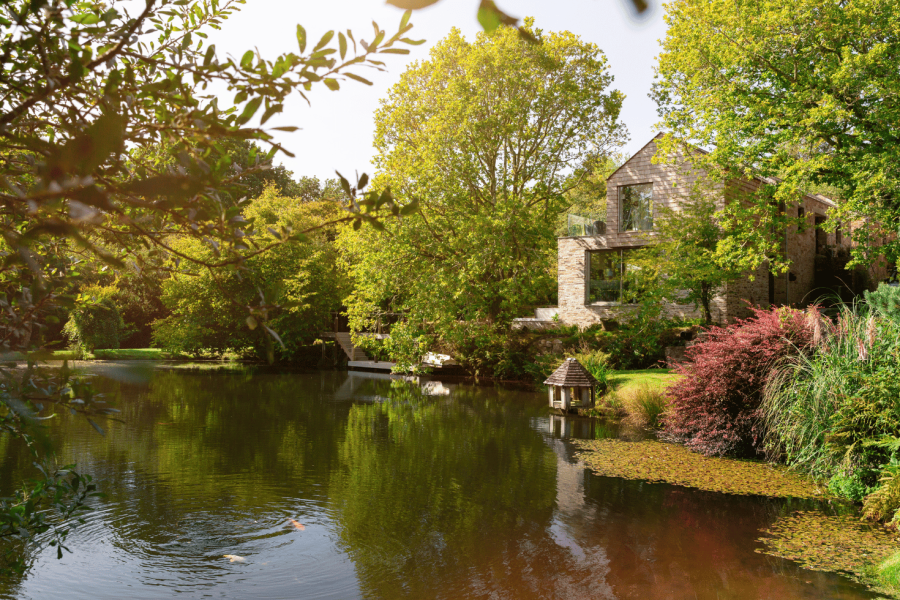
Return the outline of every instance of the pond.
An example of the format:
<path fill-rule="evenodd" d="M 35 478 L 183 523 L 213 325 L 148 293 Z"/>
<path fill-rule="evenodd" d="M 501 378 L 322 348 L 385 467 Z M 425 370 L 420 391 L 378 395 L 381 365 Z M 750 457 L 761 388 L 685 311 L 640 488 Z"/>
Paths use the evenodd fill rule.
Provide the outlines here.
<path fill-rule="evenodd" d="M 102 437 L 82 420 L 64 417 L 52 429 L 61 457 L 93 475 L 106 493 L 68 541 L 72 552 L 59 561 L 50 549 L 34 557 L 34 566 L 25 577 L 0 584 L 0 597 L 30 599 L 209 598 L 510 598 L 696 598 L 700 599 L 871 598 L 863 588 L 837 575 L 804 570 L 789 561 L 755 553 L 759 533 L 781 515 L 811 506 L 808 502 L 728 495 L 592 475 L 575 457 L 571 437 L 619 436 L 617 428 L 593 421 L 549 416 L 544 393 L 436 382 L 408 382 L 383 376 L 344 372 L 278 373 L 261 370 L 197 371 L 161 365 L 123 363 L 91 366 L 97 384 L 122 412 L 124 423 L 111 423 Z M 0 480 L 6 490 L 27 473 L 28 456 L 5 445 Z"/>

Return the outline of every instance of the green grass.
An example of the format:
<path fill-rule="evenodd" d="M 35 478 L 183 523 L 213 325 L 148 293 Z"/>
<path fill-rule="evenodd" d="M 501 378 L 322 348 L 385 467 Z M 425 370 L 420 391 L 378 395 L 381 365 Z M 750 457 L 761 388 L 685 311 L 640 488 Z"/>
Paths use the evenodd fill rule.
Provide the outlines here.
<path fill-rule="evenodd" d="M 877 571 L 877 578 L 879 585 L 879 589 L 890 593 L 895 596 L 900 596 L 900 552 L 897 552 L 880 564 Z"/>
<path fill-rule="evenodd" d="M 149 360 L 153 361 L 168 360 L 197 360 L 197 358 L 184 354 L 166 352 L 160 349 L 152 348 L 143 348 L 141 349 L 99 349 L 80 358 L 73 350 L 60 350 L 32 353 L 27 356 L 22 352 L 0 353 L 0 361 L 23 361 L 30 357 L 35 360 L 51 360 L 55 361 L 62 360 Z M 224 360 L 237 360 L 238 356 L 230 353 L 213 358 Z"/>
<path fill-rule="evenodd" d="M 628 392 L 645 386 L 659 388 L 666 387 L 678 379 L 678 375 L 667 369 L 646 369 L 644 370 L 622 371 L 614 371 L 609 378 L 610 387 L 618 393 Z"/>

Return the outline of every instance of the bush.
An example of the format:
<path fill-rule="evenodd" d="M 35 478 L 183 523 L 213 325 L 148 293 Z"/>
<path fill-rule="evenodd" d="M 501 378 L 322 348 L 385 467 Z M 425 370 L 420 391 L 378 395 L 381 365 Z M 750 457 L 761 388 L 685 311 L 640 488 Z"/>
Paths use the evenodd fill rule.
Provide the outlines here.
<path fill-rule="evenodd" d="M 886 465 L 879 479 L 879 487 L 873 492 L 867 495 L 863 501 L 863 513 L 866 518 L 877 521 L 889 522 L 895 529 L 900 523 L 900 463 L 893 459 L 890 464 Z"/>
<path fill-rule="evenodd" d="M 900 322 L 874 315 L 864 316 L 845 306 L 835 324 L 810 313 L 815 351 L 794 357 L 779 368 L 767 385 L 762 411 L 768 432 L 766 446 L 771 456 L 782 456 L 789 465 L 801 468 L 815 476 L 829 480 L 833 492 L 856 502 L 884 487 L 884 470 L 897 456 L 900 445 L 896 437 L 900 428 Z M 887 515 L 887 509 L 876 508 L 874 504 L 883 502 L 877 496 L 871 500 L 872 514 Z"/>
<path fill-rule="evenodd" d="M 113 299 L 117 291 L 114 286 L 102 286 L 94 285 L 83 288 L 77 299 L 77 304 L 63 330 L 77 353 L 92 352 L 95 348 L 108 349 L 118 349 L 121 338 L 125 332 L 123 320 Z"/>
<path fill-rule="evenodd" d="M 896 321 L 900 321 L 900 286 L 892 286 L 882 283 L 875 292 L 865 291 L 864 296 L 867 305 L 878 314 L 882 316 Z"/>
<path fill-rule="evenodd" d="M 626 323 L 618 330 L 609 332 L 597 332 L 597 346 L 609 355 L 609 364 L 618 370 L 633 369 L 643 369 L 658 366 L 665 361 L 665 347 L 674 345 L 680 341 L 680 334 L 689 323 L 678 320 L 659 319 L 639 313 L 633 320 Z"/>
<path fill-rule="evenodd" d="M 541 371 L 549 365 L 550 357 L 536 358 L 531 347 L 532 337 L 528 333 L 509 330 L 488 322 L 457 322 L 454 327 L 444 331 L 440 346 L 471 374 L 477 377 L 488 377 L 511 380 L 529 380 L 540 376 Z M 541 362 L 540 366 L 535 364 L 535 360 Z"/>
<path fill-rule="evenodd" d="M 854 502 L 860 502 L 876 488 L 866 484 L 864 474 L 857 470 L 850 469 L 846 472 L 839 473 L 832 476 L 828 481 L 828 490 L 834 495 L 848 499 Z"/>
<path fill-rule="evenodd" d="M 415 331 L 409 323 L 403 322 L 392 326 L 390 336 L 382 341 L 381 348 L 395 364 L 392 371 L 396 373 L 416 373 L 421 372 L 420 364 L 430 345 L 429 338 Z M 354 343 L 361 339 L 366 339 L 365 336 L 355 335 Z"/>
<path fill-rule="evenodd" d="M 602 352 L 595 350 L 585 350 L 580 353 L 575 354 L 574 358 L 599 382 L 595 388 L 596 398 L 606 393 L 609 388 L 609 380 L 613 372 L 608 364 L 609 356 Z"/>
<path fill-rule="evenodd" d="M 763 389 L 771 370 L 777 362 L 810 347 L 812 336 L 805 312 L 786 308 L 775 308 L 770 310 L 754 309 L 754 316 L 724 328 L 714 327 L 708 330 L 705 338 L 686 351 L 687 362 L 677 366 L 675 371 L 682 377 L 669 388 L 670 410 L 663 419 L 666 436 L 706 455 L 752 456 L 762 449 L 763 433 L 759 420 L 759 410 Z"/>
<path fill-rule="evenodd" d="M 645 384 L 633 390 L 627 403 L 631 420 L 640 425 L 653 428 L 659 427 L 663 416 L 668 408 L 668 402 L 665 391 L 659 387 Z"/>

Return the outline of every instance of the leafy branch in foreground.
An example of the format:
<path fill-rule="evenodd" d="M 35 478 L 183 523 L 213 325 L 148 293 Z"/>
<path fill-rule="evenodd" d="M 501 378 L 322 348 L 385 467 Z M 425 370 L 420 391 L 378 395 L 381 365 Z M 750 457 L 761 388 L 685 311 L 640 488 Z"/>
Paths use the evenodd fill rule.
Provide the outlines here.
<path fill-rule="evenodd" d="M 275 142 L 263 125 L 283 108 L 283 102 L 292 92 L 304 96 L 317 83 L 336 91 L 346 79 L 370 83 L 357 72 L 365 68 L 383 70 L 382 54 L 408 53 L 395 45 L 420 43 L 404 37 L 411 27 L 406 13 L 397 32 L 390 36 L 375 24 L 371 40 L 356 39 L 352 32 L 328 32 L 313 45 L 301 25 L 297 27 L 298 53 L 290 52 L 269 60 L 250 50 L 240 58 L 219 58 L 213 45 L 205 46 L 206 30 L 216 28 L 241 5 L 241 0 L 186 2 L 182 0 L 150 0 L 136 17 L 126 9 L 100 3 L 21 1 L 0 6 L 0 56 L 8 67 L 0 77 L 0 286 L 10 317 L 0 331 L 0 346 L 27 346 L 30 324 L 47 300 L 59 301 L 72 280 L 64 257 L 79 252 L 119 268 L 129 259 L 139 261 L 138 249 L 154 246 L 170 254 L 172 236 L 194 237 L 212 249 L 213 258 L 203 266 L 239 268 L 246 258 L 269 249 L 246 243 L 253 224 L 241 216 L 240 179 L 267 168 L 275 151 L 290 153 Z M 252 139 L 267 145 L 270 151 L 250 154 L 255 166 L 245 170 L 234 165 L 228 153 L 227 141 Z M 348 219 L 366 219 L 392 199 L 379 197 L 379 202 L 355 203 Z M 162 160 L 157 153 L 140 150 L 163 144 L 173 160 Z M 232 106 L 220 106 L 221 99 L 232 93 Z"/>
<path fill-rule="evenodd" d="M 279 246 L 304 240 L 304 233 L 323 226 L 319 223 L 296 223 L 272 232 L 245 216 L 244 180 L 269 169 L 276 152 L 290 153 L 273 140 L 273 130 L 294 131 L 296 127 L 265 127 L 291 95 L 306 96 L 315 85 L 336 91 L 348 80 L 370 85 L 363 73 L 384 70 L 383 55 L 409 53 L 403 46 L 421 43 L 405 37 L 411 28 L 407 12 L 391 35 L 375 23 L 368 39 L 357 38 L 351 31 L 328 31 L 316 41 L 297 25 L 297 50 L 266 59 L 257 50 L 223 58 L 206 37 L 239 9 L 245 0 L 146 0 L 145 4 L 65 0 L 12 0 L 0 3 L 0 239 L 0 352 L 34 347 L 35 334 L 51 310 L 75 305 L 74 293 L 88 266 L 98 263 L 139 272 L 163 264 L 172 272 L 201 267 L 211 271 L 246 272 L 249 260 Z M 39 370 L 31 362 L 27 368 L 0 366 L 0 428 L 30 446 L 44 478 L 20 489 L 0 505 L 0 531 L 25 541 L 53 530 L 55 544 L 62 544 L 70 519 L 94 491 L 89 478 L 43 465 L 49 452 L 38 423 L 60 409 L 81 413 L 100 431 L 94 418 L 111 414 L 86 384 L 61 371 Z M 372 222 L 380 215 L 401 212 L 389 193 L 363 192 L 364 180 L 346 187 L 351 196 L 339 221 Z M 250 145 L 242 167 L 232 159 L 234 145 L 252 141 L 263 146 Z M 204 252 L 180 253 L 176 240 L 193 240 Z M 20 571 L 25 564 L 14 547 L 11 562 Z M 248 316 L 267 314 L 260 306 L 247 306 Z M 275 339 L 275 330 L 261 323 Z"/>

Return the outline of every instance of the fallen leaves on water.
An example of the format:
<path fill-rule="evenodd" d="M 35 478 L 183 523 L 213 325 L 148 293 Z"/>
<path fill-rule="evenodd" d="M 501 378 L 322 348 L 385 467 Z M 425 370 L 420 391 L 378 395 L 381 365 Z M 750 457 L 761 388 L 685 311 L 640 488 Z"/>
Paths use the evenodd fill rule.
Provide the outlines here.
<path fill-rule="evenodd" d="M 801 511 L 778 520 L 764 533 L 768 536 L 757 540 L 765 546 L 757 552 L 791 560 L 810 570 L 839 572 L 869 586 L 876 586 L 875 571 L 878 565 L 897 551 L 900 537 L 881 526 L 860 521 L 858 517 L 847 515 L 830 515 L 813 511 Z"/>
<path fill-rule="evenodd" d="M 229 554 L 227 555 L 223 555 L 224 558 L 228 558 L 231 563 L 238 562 L 245 562 L 245 558 L 237 555 L 233 555 Z"/>
<path fill-rule="evenodd" d="M 704 456 L 679 445 L 653 441 L 628 442 L 610 439 L 596 440 L 578 440 L 573 442 L 581 449 L 576 455 L 598 475 L 656 482 L 664 482 L 709 491 L 741 495 L 761 495 L 773 497 L 820 498 L 826 493 L 811 480 L 784 468 L 766 463 Z"/>
<path fill-rule="evenodd" d="M 301 531 L 305 530 L 305 526 L 297 521 L 293 519 L 290 519 L 290 523 L 297 529 Z"/>

